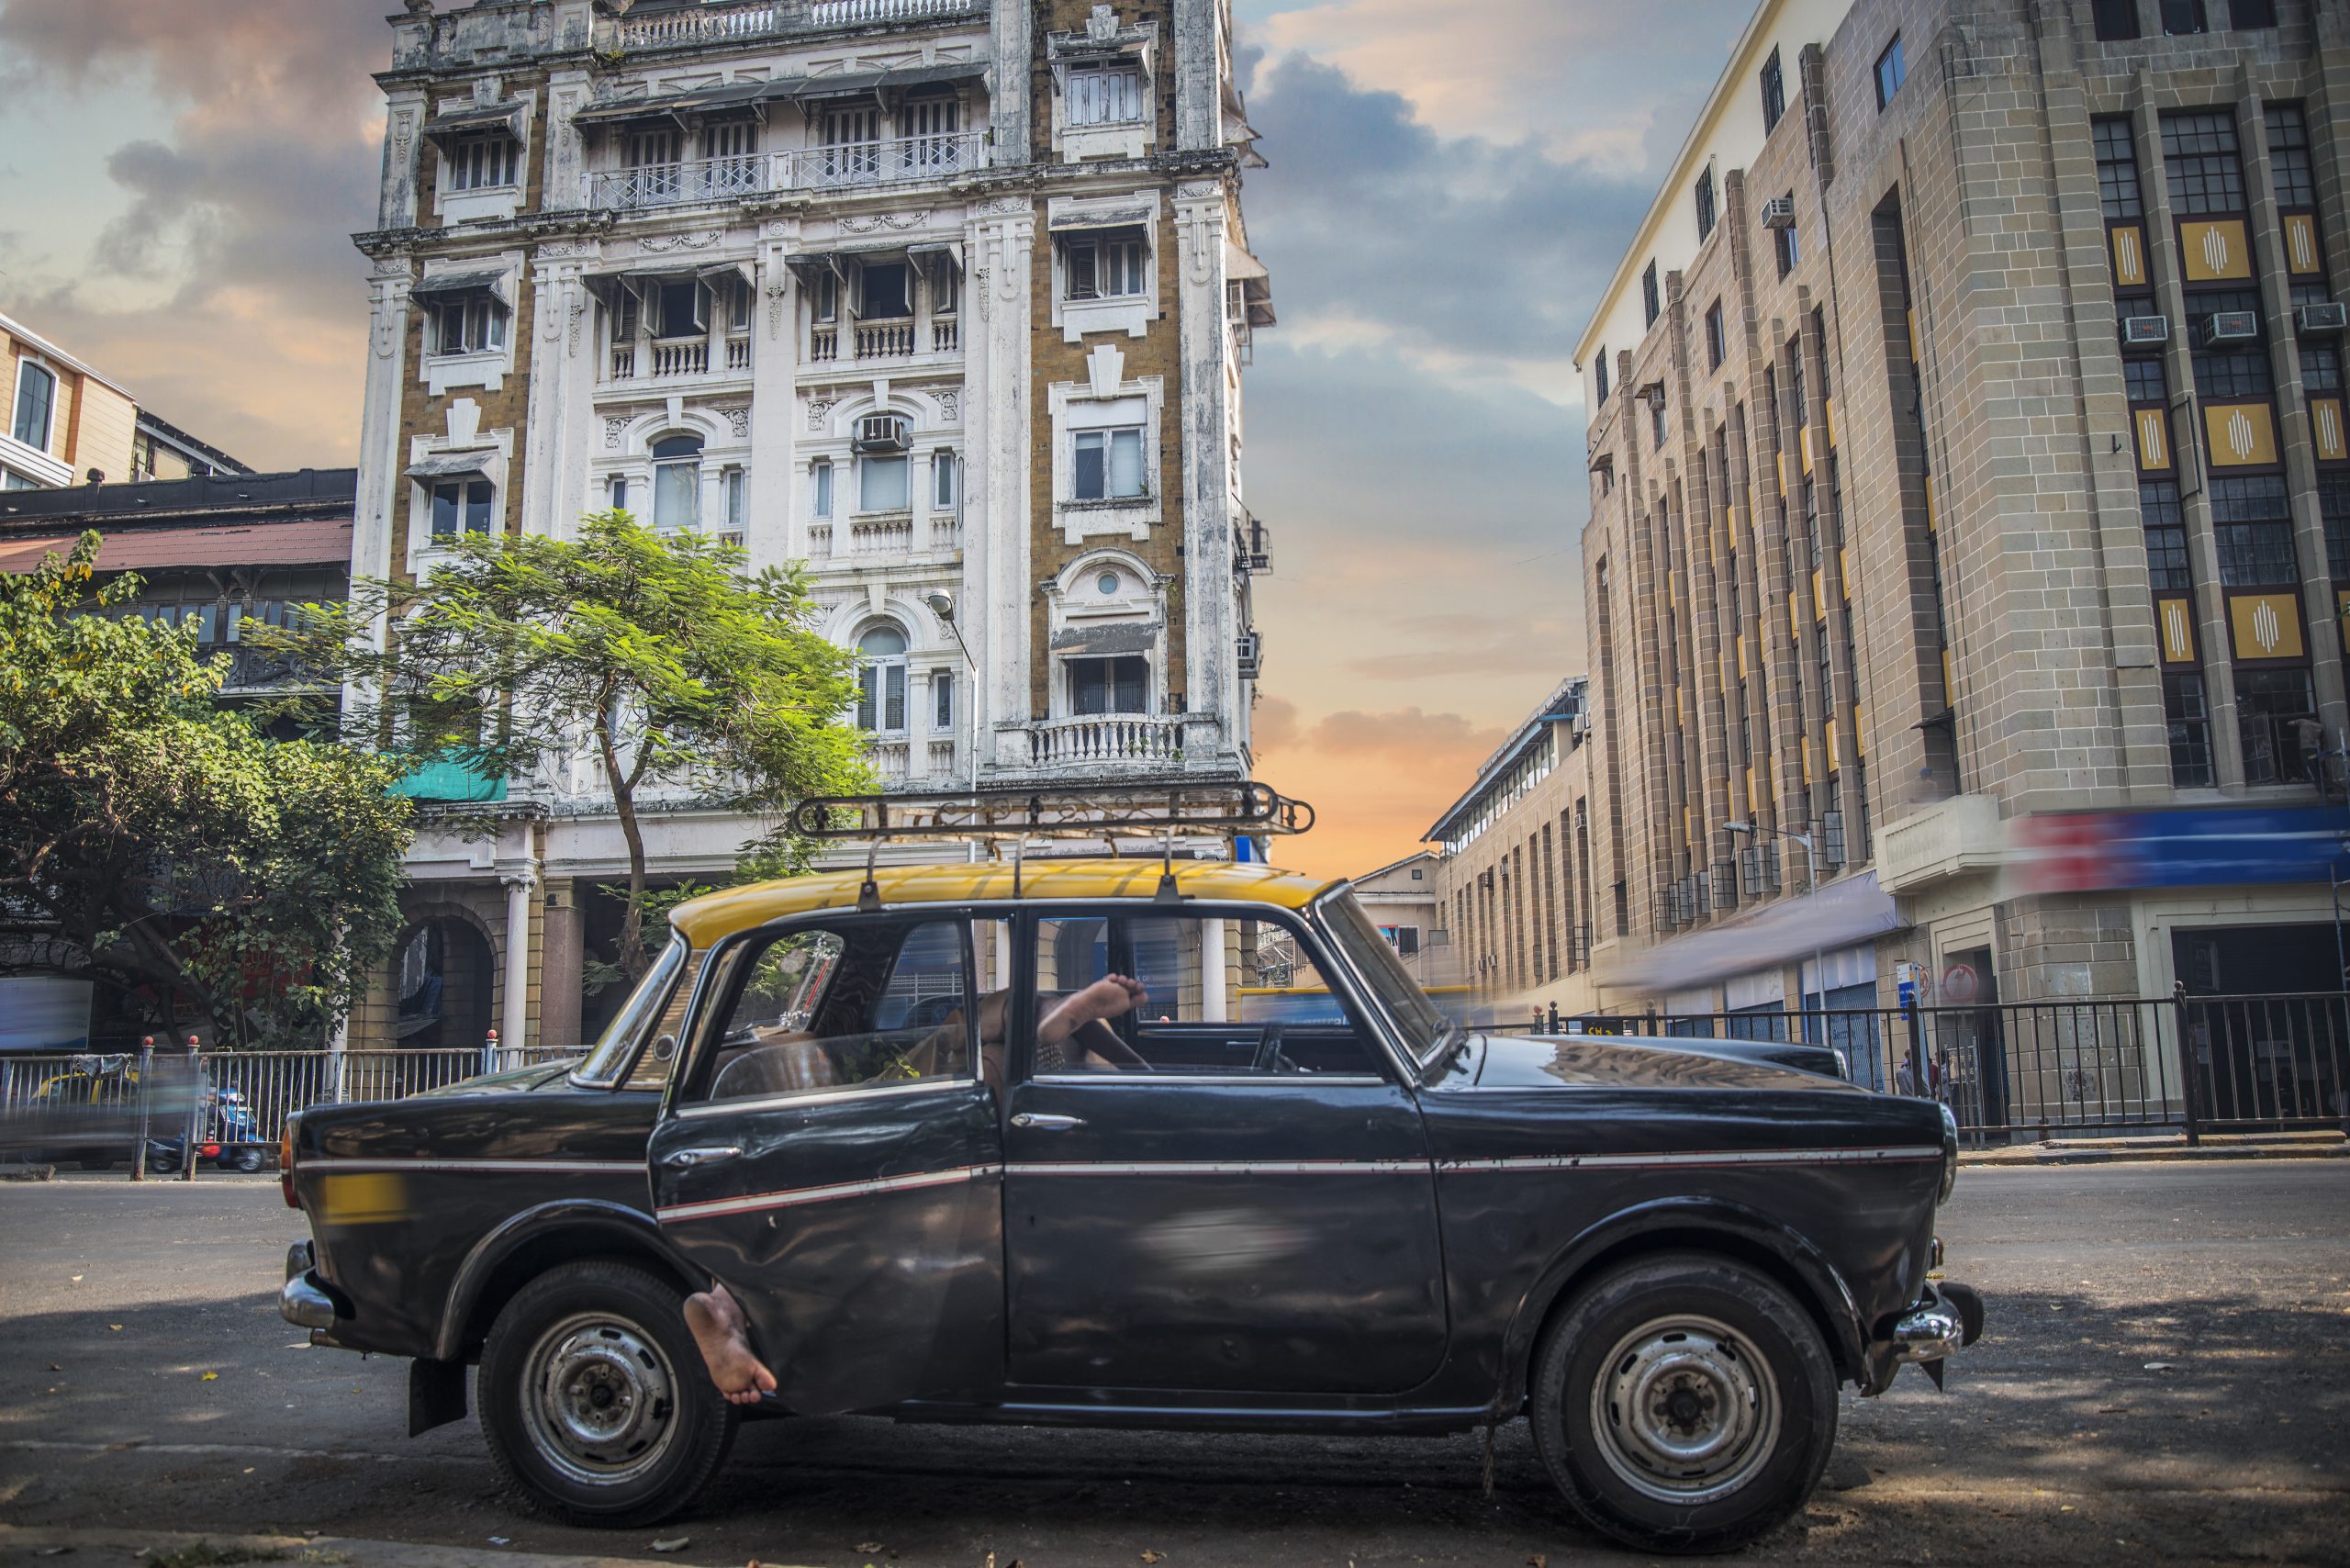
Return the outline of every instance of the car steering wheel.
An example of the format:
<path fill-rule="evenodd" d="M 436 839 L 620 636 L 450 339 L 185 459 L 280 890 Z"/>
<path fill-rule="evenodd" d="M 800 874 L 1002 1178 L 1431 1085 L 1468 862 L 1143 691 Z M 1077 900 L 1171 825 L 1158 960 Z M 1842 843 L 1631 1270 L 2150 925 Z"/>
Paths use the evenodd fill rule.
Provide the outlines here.
<path fill-rule="evenodd" d="M 1250 1071 L 1262 1074 L 1285 1070 L 1294 1070 L 1294 1064 L 1288 1061 L 1281 1050 L 1283 1029 L 1280 1022 L 1264 1025 L 1251 1062 Z"/>

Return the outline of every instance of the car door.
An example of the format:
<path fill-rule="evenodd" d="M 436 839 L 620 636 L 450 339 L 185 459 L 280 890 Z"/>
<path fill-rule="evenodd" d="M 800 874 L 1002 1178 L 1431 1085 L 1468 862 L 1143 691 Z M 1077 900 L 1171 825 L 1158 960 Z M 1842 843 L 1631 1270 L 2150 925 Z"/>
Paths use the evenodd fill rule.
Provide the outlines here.
<path fill-rule="evenodd" d="M 1029 914 L 1021 926 L 1030 981 L 1015 1002 L 1004 1186 L 1010 1382 L 1046 1388 L 1317 1394 L 1398 1394 L 1425 1380 L 1441 1361 L 1448 1334 L 1433 1171 L 1416 1105 L 1350 1002 L 1333 996 L 1315 1016 L 1259 1022 L 1235 1015 L 1277 927 L 1255 909 L 1167 909 L 1131 905 L 1059 908 Z M 1112 973 L 1136 979 L 1142 1001 L 1058 1041 L 1053 1020 L 1066 1002 L 1091 1013 L 1089 985 Z"/>
<path fill-rule="evenodd" d="M 875 1408 L 912 1398 L 985 1398 L 1001 1383 L 1003 1340 L 998 1097 L 979 1080 L 968 921 L 951 913 L 920 916 L 827 913 L 755 933 L 713 955 L 682 1060 L 648 1148 L 655 1213 L 666 1235 L 733 1294 L 750 1322 L 754 1347 L 777 1376 L 780 1404 L 806 1415 Z"/>

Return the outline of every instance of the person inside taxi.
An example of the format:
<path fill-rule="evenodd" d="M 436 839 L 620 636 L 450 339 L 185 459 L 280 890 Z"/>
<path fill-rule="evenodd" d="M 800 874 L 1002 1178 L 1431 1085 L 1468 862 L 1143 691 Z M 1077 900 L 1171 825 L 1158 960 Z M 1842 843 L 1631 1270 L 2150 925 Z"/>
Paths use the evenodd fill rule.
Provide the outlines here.
<path fill-rule="evenodd" d="M 1042 1072 L 1100 1065 L 1147 1070 L 1147 1065 L 1106 1023 L 1140 1006 L 1147 997 L 1144 986 L 1132 977 L 1113 973 L 1051 1003 L 1036 1028 L 1035 1070 Z M 747 1320 L 722 1282 L 713 1279 L 710 1289 L 686 1298 L 684 1317 L 701 1351 L 714 1384 L 730 1403 L 749 1406 L 778 1387 L 775 1375 L 750 1346 Z M 1003 1092 L 1008 991 L 997 991 L 980 999 L 978 1008 L 981 1079 L 1001 1097 Z M 907 1056 L 946 1061 L 968 1034 L 959 1007 Z"/>

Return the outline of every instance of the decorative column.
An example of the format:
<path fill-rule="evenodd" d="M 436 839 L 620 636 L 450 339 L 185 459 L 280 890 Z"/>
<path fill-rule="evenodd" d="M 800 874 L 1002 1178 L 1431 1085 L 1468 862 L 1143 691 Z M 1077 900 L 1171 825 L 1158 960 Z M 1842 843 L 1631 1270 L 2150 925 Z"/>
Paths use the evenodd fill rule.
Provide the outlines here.
<path fill-rule="evenodd" d="M 753 321 L 753 395 L 749 412 L 751 454 L 745 543 L 750 566 L 755 569 L 809 554 L 801 514 L 806 491 L 800 480 L 796 454 L 800 402 L 796 387 L 799 343 L 795 286 L 788 255 L 799 238 L 799 218 L 767 218 L 760 224 L 756 265 L 757 300 Z"/>
<path fill-rule="evenodd" d="M 963 414 L 967 450 L 963 588 L 957 613 L 974 666 L 970 727 L 975 780 L 998 768 L 1024 769 L 1028 764 L 1032 506 L 1030 457 L 1035 442 L 1051 435 L 1032 429 L 1029 382 L 1030 286 L 1035 219 L 1033 203 L 1025 197 L 1005 196 L 984 202 L 968 233 L 967 246 L 973 262 L 966 301 L 969 329 Z"/>
<path fill-rule="evenodd" d="M 1237 597 L 1232 567 L 1233 503 L 1230 491 L 1232 419 L 1226 370 L 1229 330 L 1225 319 L 1226 193 L 1221 183 L 1206 182 L 1179 186 L 1174 202 L 1177 252 L 1180 398 L 1169 415 L 1181 420 L 1183 482 L 1184 616 L 1187 767 L 1238 771 L 1236 716 L 1238 706 Z"/>
<path fill-rule="evenodd" d="M 530 969 L 530 929 L 532 896 L 538 882 L 534 867 L 500 876 L 508 897 L 499 1036 L 501 1045 L 516 1048 L 524 1045 L 528 1018 L 528 987 Z"/>

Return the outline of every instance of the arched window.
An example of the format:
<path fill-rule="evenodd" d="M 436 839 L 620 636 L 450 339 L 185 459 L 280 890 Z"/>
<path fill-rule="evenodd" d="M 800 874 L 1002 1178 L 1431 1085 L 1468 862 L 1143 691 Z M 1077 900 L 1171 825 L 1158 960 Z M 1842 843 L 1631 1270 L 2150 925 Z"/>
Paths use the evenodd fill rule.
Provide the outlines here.
<path fill-rule="evenodd" d="M 656 529 L 673 530 L 698 526 L 702 442 L 698 436 L 684 433 L 655 442 L 650 452 L 654 461 L 654 519 Z"/>
<path fill-rule="evenodd" d="M 858 641 L 857 651 L 865 661 L 859 674 L 858 727 L 877 734 L 903 734 L 907 729 L 907 639 L 896 626 L 878 625 L 867 632 Z"/>
<path fill-rule="evenodd" d="M 47 452 L 51 431 L 56 379 L 52 372 L 30 362 L 20 360 L 12 431 L 17 440 L 37 450 Z"/>

